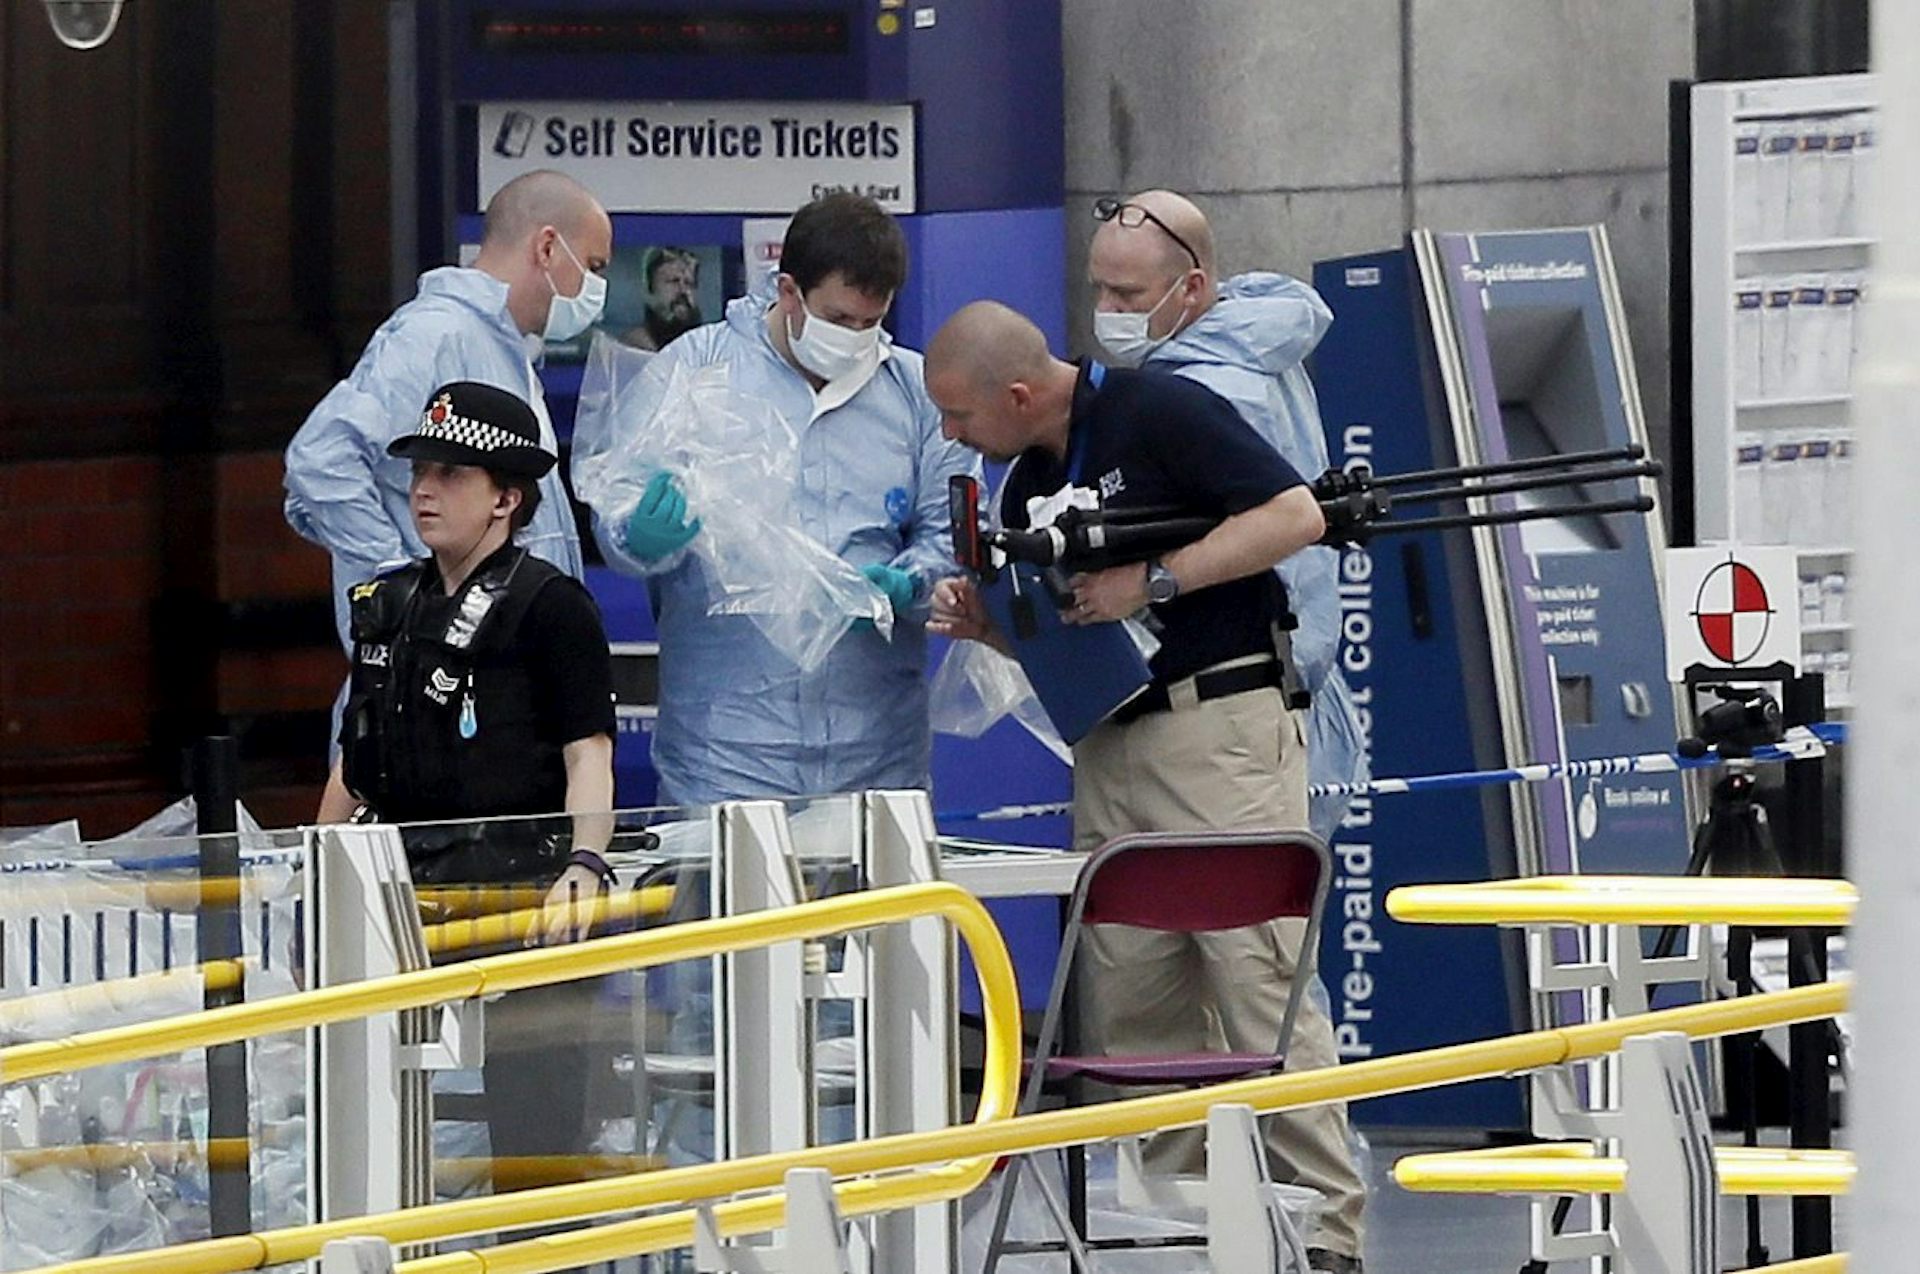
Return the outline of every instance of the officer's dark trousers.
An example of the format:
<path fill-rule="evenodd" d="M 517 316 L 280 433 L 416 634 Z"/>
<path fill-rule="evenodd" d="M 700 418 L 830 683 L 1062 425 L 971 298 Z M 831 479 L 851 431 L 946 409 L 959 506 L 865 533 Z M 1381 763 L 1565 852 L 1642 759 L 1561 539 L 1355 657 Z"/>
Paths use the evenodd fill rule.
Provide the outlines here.
<path fill-rule="evenodd" d="M 596 1055 L 593 1011 L 600 980 L 592 979 L 511 992 L 485 1005 L 484 1102 L 492 1156 L 497 1160 L 584 1155 L 597 1128 L 589 1123 L 588 1100 Z M 459 906 L 462 912 L 500 911 L 499 885 L 545 890 L 563 865 L 565 858 L 531 837 L 502 844 L 492 834 L 478 840 L 461 840 L 445 846 L 408 839 L 416 887 L 451 888 L 456 899 L 463 885 L 473 889 L 472 903 Z M 519 1163 L 496 1173 L 496 1190 L 577 1178 L 563 1165 Z M 441 962 L 473 958 L 507 949 L 496 947 L 446 953 Z"/>
<path fill-rule="evenodd" d="M 495 1159 L 582 1155 L 588 1151 L 594 1130 L 587 1121 L 587 1100 L 591 1074 L 590 1022 L 598 984 L 594 979 L 513 992 L 486 1005 L 486 1054 L 483 1077 L 491 1150 Z"/>

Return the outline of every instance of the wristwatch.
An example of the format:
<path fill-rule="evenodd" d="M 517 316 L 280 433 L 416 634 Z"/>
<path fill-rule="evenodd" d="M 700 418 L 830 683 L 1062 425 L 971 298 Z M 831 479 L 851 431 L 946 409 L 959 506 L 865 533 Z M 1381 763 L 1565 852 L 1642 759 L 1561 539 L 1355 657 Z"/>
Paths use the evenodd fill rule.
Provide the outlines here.
<path fill-rule="evenodd" d="M 1147 563 L 1146 578 L 1146 589 L 1149 602 L 1155 604 L 1162 604 L 1172 601 L 1179 595 L 1179 581 L 1161 560 L 1155 559 Z"/>
<path fill-rule="evenodd" d="M 596 874 L 600 879 L 600 888 L 604 892 L 617 887 L 618 879 L 610 864 L 599 852 L 583 848 L 577 848 L 572 851 L 567 866 L 583 866 Z"/>

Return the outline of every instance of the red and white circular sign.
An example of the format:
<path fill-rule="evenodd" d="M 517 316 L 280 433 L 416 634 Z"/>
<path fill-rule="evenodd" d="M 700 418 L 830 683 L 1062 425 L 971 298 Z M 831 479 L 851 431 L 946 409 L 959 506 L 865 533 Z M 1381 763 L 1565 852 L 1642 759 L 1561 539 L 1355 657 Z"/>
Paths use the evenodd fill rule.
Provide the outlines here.
<path fill-rule="evenodd" d="M 1714 566 L 1700 581 L 1692 614 L 1702 640 L 1709 651 L 1726 666 L 1738 666 L 1751 661 L 1764 647 L 1775 614 L 1761 576 L 1743 562 L 1730 558 Z"/>

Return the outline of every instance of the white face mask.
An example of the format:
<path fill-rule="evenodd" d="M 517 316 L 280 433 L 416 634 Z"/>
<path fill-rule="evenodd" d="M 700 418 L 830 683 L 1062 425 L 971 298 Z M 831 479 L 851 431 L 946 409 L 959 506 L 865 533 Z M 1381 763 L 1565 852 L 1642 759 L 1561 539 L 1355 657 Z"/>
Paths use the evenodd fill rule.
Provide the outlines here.
<path fill-rule="evenodd" d="M 1093 317 L 1094 337 L 1116 365 L 1127 367 L 1138 366 L 1177 331 L 1177 321 L 1165 337 L 1153 338 L 1148 334 L 1151 316 L 1181 289 L 1186 276 L 1182 274 L 1150 310 L 1136 313 L 1096 311 Z M 1184 301 L 1181 308 L 1184 315 L 1186 307 Z"/>
<path fill-rule="evenodd" d="M 581 270 L 583 280 L 579 291 L 572 297 L 562 295 L 553 281 L 550 271 L 545 273 L 552 293 L 543 336 L 546 341 L 567 341 L 583 333 L 597 321 L 603 312 L 607 290 L 607 279 L 587 269 L 561 235 L 556 232 L 557 240 L 570 259 Z"/>
<path fill-rule="evenodd" d="M 800 303 L 806 318 L 805 327 L 796 335 L 789 326 L 789 342 L 795 358 L 803 368 L 829 382 L 861 369 L 873 361 L 882 340 L 882 330 L 879 324 L 861 331 L 832 323 L 814 314 L 801 298 Z"/>

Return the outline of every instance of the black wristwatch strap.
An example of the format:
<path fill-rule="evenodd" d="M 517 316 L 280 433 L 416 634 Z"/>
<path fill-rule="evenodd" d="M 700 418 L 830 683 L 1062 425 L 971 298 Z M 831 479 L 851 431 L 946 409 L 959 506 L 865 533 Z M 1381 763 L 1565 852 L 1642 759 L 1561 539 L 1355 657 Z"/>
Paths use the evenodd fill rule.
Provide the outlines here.
<path fill-rule="evenodd" d="M 584 849 L 574 849 L 568 861 L 569 866 L 585 866 L 599 877 L 603 889 L 610 890 L 617 887 L 618 881 L 614 870 L 604 857 L 596 851 Z"/>

